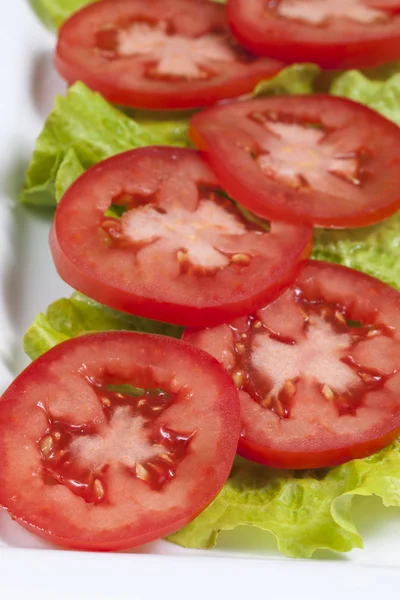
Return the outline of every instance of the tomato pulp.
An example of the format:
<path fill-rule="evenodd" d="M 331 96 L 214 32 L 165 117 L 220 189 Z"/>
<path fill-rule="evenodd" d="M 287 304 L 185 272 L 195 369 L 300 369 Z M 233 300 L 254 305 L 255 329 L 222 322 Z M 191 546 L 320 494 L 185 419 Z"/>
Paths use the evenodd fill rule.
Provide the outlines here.
<path fill-rule="evenodd" d="M 58 272 L 73 287 L 105 305 L 130 313 L 176 324 L 199 326 L 215 324 L 254 309 L 277 296 L 295 278 L 300 260 L 310 252 L 311 228 L 273 222 L 268 230 L 244 217 L 241 211 L 223 193 L 213 173 L 196 151 L 163 147 L 147 147 L 118 155 L 97 165 L 85 173 L 68 189 L 57 209 L 51 234 L 51 249 Z"/>
<path fill-rule="evenodd" d="M 180 341 L 169 338 L 128 332 L 108 332 L 78 337 L 58 345 L 30 365 L 11 385 L 0 401 L 0 504 L 27 529 L 52 542 L 69 548 L 100 550 L 116 550 L 143 544 L 171 533 L 188 523 L 213 499 L 228 477 L 234 458 L 240 431 L 239 401 L 236 389 L 230 377 L 211 356 Z"/>
<path fill-rule="evenodd" d="M 400 128 L 371 109 L 349 100 L 326 95 L 303 95 L 265 98 L 210 108 L 195 115 L 191 121 L 191 137 L 204 154 L 225 190 L 241 204 L 255 213 L 266 218 L 308 223 L 317 226 L 331 228 L 348 228 L 365 226 L 383 220 L 400 209 Z"/>
<path fill-rule="evenodd" d="M 287 62 L 314 62 L 326 69 L 342 69 L 374 67 L 400 58 L 400 0 L 313 0 L 275 0 L 270 2 L 263 0 L 228 0 L 227 8 L 230 25 L 235 36 L 244 47 L 258 55 L 264 55 Z"/>
<path fill-rule="evenodd" d="M 307 261 L 294 284 L 276 301 L 253 314 L 215 328 L 200 330 L 185 330 L 184 339 L 214 355 L 232 375 L 240 391 L 242 430 L 238 451 L 244 457 L 273 467 L 301 469 L 331 466 L 372 454 L 389 444 L 400 433 L 400 293 L 372 277 L 345 267 L 317 261 Z"/>
<path fill-rule="evenodd" d="M 99 92 L 111 102 L 125 106 L 158 109 L 194 108 L 212 104 L 222 99 L 235 97 L 251 92 L 260 80 L 270 78 L 283 67 L 282 63 L 273 59 L 255 57 L 238 46 L 228 28 L 225 8 L 207 0 L 102 0 L 87 6 L 74 14 L 60 29 L 55 60 L 58 71 L 70 84 L 80 79 L 90 88 Z"/>

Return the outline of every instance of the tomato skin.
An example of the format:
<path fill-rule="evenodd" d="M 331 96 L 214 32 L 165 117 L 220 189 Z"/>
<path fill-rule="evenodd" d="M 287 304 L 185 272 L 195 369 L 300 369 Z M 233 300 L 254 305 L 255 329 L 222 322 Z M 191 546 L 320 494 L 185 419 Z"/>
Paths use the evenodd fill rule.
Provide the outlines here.
<path fill-rule="evenodd" d="M 243 457 L 254 462 L 274 468 L 279 469 L 295 470 L 316 469 L 337 466 L 353 460 L 365 458 L 376 453 L 392 443 L 400 435 L 400 426 L 398 428 L 383 435 L 377 439 L 349 447 L 334 448 L 316 453 L 308 452 L 287 452 L 283 453 L 272 448 L 263 448 L 258 443 L 253 443 L 242 435 L 240 438 L 238 446 L 238 454 Z"/>
<path fill-rule="evenodd" d="M 101 0 L 78 11 L 61 26 L 55 57 L 55 66 L 63 78 L 70 84 L 80 80 L 93 90 L 101 93 L 108 101 L 127 107 L 157 109 L 177 109 L 194 108 L 211 105 L 223 99 L 236 97 L 251 92 L 259 81 L 272 77 L 284 67 L 282 62 L 248 55 L 244 61 L 237 60 L 232 63 L 224 63 L 224 68 L 211 79 L 186 79 L 174 80 L 149 78 L 144 73 L 146 62 L 144 58 L 133 56 L 120 57 L 113 61 L 108 57 L 103 57 L 96 47 L 96 32 L 110 26 L 110 23 L 123 23 L 135 20 L 154 22 L 167 13 L 166 22 L 171 21 L 174 30 L 191 38 L 212 31 L 228 30 L 225 7 L 203 0 L 175 0 L 167 5 L 161 0 L 152 0 L 151 4 L 144 0 Z M 197 23 L 200 32 L 195 32 Z M 174 22 L 180 19 L 176 27 Z M 131 70 L 132 76 L 127 75 Z"/>
<path fill-rule="evenodd" d="M 195 181 L 220 188 L 215 176 L 195 151 L 165 147 L 148 147 L 127 152 L 106 160 L 90 169 L 70 187 L 59 204 L 50 235 L 50 245 L 54 262 L 61 277 L 73 287 L 100 302 L 121 311 L 180 325 L 202 326 L 216 324 L 239 315 L 273 299 L 295 278 L 300 262 L 311 254 L 312 232 L 309 226 L 289 226 L 278 223 L 272 224 L 270 239 L 267 233 L 263 250 L 268 256 L 268 244 L 277 244 L 278 248 L 266 267 L 260 254 L 257 265 L 244 273 L 234 271 L 224 279 L 220 273 L 197 280 L 194 276 L 186 275 L 163 280 L 165 268 L 163 263 L 160 275 L 156 275 L 156 265 L 147 267 L 154 270 L 153 283 L 144 288 L 143 275 L 123 264 L 130 260 L 132 255 L 121 250 L 112 255 L 99 239 L 97 226 L 102 214 L 111 202 L 109 189 L 115 194 L 118 189 L 123 191 L 125 186 L 132 185 L 132 168 L 144 173 L 146 167 L 141 168 L 142 161 L 153 165 L 158 161 L 159 169 L 167 169 L 168 177 L 176 172 L 178 162 L 182 165 L 183 173 L 192 173 Z M 116 272 L 122 273 L 118 279 Z M 83 204 L 82 197 L 87 198 Z"/>
<path fill-rule="evenodd" d="M 140 545 L 165 536 L 184 526 L 209 504 L 227 480 L 234 458 L 240 431 L 239 405 L 237 392 L 229 376 L 211 356 L 180 341 L 160 336 L 127 332 L 108 332 L 81 336 L 60 344 L 28 366 L 9 387 L 0 401 L 0 445 L 2 456 L 0 468 L 0 505 L 26 529 L 51 542 L 64 547 L 85 550 L 120 550 Z M 187 396 L 178 412 L 174 406 L 155 418 L 155 424 L 168 422 L 168 418 L 176 421 L 176 431 L 195 428 L 195 436 L 184 459 L 177 468 L 176 476 L 157 491 L 151 491 L 145 482 L 132 477 L 128 478 L 120 463 L 110 463 L 107 480 L 111 503 L 87 504 L 63 485 L 46 485 L 43 479 L 38 442 L 48 426 L 42 410 L 51 407 L 51 415 L 82 427 L 78 412 L 86 413 L 92 411 L 93 424 L 99 423 L 100 415 L 90 396 L 86 407 L 75 397 L 71 398 L 72 409 L 65 402 L 65 390 L 72 389 L 85 375 L 117 373 L 130 365 L 139 376 L 148 377 L 148 364 L 155 368 L 158 377 L 170 374 L 180 384 L 192 386 L 192 395 Z M 207 390 L 203 385 L 203 376 L 207 372 Z M 172 417 L 168 417 L 168 410 L 175 411 Z M 161 507 L 159 497 L 164 498 Z M 87 363 L 81 362 L 85 355 Z"/>
<path fill-rule="evenodd" d="M 191 139 L 215 172 L 221 184 L 232 197 L 248 209 L 261 217 L 291 222 L 303 222 L 316 227 L 333 228 L 357 228 L 377 223 L 392 215 L 400 209 L 399 153 L 400 143 L 400 128 L 368 107 L 347 99 L 320 94 L 322 95 L 272 97 L 217 106 L 204 110 L 192 117 L 189 134 Z M 333 189 L 337 182 L 331 180 L 331 192 L 317 190 L 312 187 L 299 189 L 264 174 L 244 146 L 257 149 L 260 142 L 248 124 L 248 113 L 270 111 L 284 114 L 290 120 L 303 120 L 320 123 L 325 127 L 329 137 L 331 129 L 343 137 L 343 146 L 357 149 L 368 157 L 368 163 L 363 167 L 365 174 L 361 189 L 356 184 L 351 191 L 353 202 Z M 379 138 L 383 143 L 378 147 L 372 142 Z"/>
<path fill-rule="evenodd" d="M 395 440 L 400 435 L 400 371 L 395 365 L 400 347 L 400 293 L 377 279 L 349 268 L 321 261 L 311 260 L 305 262 L 295 283 L 281 298 L 253 315 L 249 315 L 213 329 L 185 329 L 183 339 L 215 356 L 235 378 L 240 374 L 239 391 L 241 407 L 242 430 L 237 453 L 248 459 L 273 468 L 286 469 L 311 469 L 333 466 L 374 454 Z M 267 399 L 278 370 L 284 372 L 292 354 L 281 354 L 281 349 L 286 345 L 292 348 L 301 343 L 313 322 L 319 305 L 324 313 L 327 305 L 335 315 L 339 313 L 341 331 L 335 329 L 335 335 L 352 335 L 352 342 L 335 357 L 341 367 L 342 361 L 357 373 L 356 386 L 361 386 L 360 391 L 340 389 L 343 373 L 338 366 L 334 366 L 335 382 L 338 391 L 334 392 L 328 387 L 325 398 L 323 391 L 326 380 L 292 369 L 293 397 L 288 406 L 289 416 L 277 418 L 276 410 L 259 403 L 262 398 Z M 265 363 L 263 380 L 254 368 L 254 355 L 260 343 L 261 321 L 270 339 L 282 341 L 280 347 L 269 345 L 269 356 L 264 355 Z M 324 341 L 306 361 L 312 364 L 319 352 L 327 360 L 329 345 Z M 306 304 L 291 300 L 293 290 L 295 298 L 306 297 Z M 278 401 L 286 403 L 282 387 L 277 395 Z M 278 363 L 271 358 L 272 346 L 280 359 Z M 386 345 L 379 350 L 375 340 L 383 340 Z M 344 318 L 349 322 L 358 323 L 343 328 Z M 366 325 L 365 333 L 360 333 L 360 323 Z M 371 384 L 368 374 L 380 382 Z M 297 309 L 293 313 L 293 306 L 300 306 L 300 317 Z"/>
<path fill-rule="evenodd" d="M 317 27 L 285 18 L 277 18 L 263 11 L 263 0 L 228 0 L 227 9 L 229 24 L 235 36 L 242 45 L 250 51 L 261 56 L 265 55 L 289 63 L 313 62 L 325 69 L 358 69 L 376 67 L 400 58 L 400 14 L 400 2 L 389 6 L 394 12 L 393 21 L 388 28 L 382 25 L 361 25 L 342 22 L 333 29 Z"/>

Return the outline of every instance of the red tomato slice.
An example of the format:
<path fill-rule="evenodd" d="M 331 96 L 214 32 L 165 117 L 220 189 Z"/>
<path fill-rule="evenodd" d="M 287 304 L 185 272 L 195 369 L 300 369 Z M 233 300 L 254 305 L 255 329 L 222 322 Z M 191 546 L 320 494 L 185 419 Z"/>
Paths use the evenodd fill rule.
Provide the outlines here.
<path fill-rule="evenodd" d="M 233 33 L 244 47 L 258 55 L 264 55 L 288 62 L 314 62 L 327 69 L 340 69 L 373 67 L 400 58 L 400 0 L 295 0 L 276 0 L 269 2 L 262 0 L 228 0 L 228 19 Z"/>
<path fill-rule="evenodd" d="M 233 376 L 240 391 L 242 430 L 238 451 L 242 456 L 273 467 L 299 469 L 331 466 L 372 454 L 390 443 L 400 432 L 400 293 L 381 282 L 354 270 L 324 262 L 307 261 L 295 284 L 273 303 L 253 314 L 213 329 L 186 330 L 184 339 L 214 355 Z"/>
<path fill-rule="evenodd" d="M 196 151 L 166 147 L 147 147 L 118 155 L 90 169 L 67 191 L 57 209 L 50 239 L 53 257 L 59 273 L 73 287 L 102 303 L 123 311 L 176 324 L 200 326 L 219 323 L 256 308 L 275 297 L 295 278 L 300 259 L 310 251 L 311 231 L 309 227 L 272 223 L 270 232 L 245 219 L 237 207 L 222 194 L 214 175 Z M 107 216 L 110 206 L 125 211 L 121 218 Z"/>
<path fill-rule="evenodd" d="M 55 61 L 58 71 L 70 83 L 81 80 L 92 89 L 98 91 L 111 102 L 131 107 L 176 109 L 210 105 L 222 99 L 235 97 L 251 92 L 257 83 L 274 75 L 283 67 L 282 63 L 271 59 L 254 57 L 237 45 L 228 28 L 225 7 L 204 0 L 104 0 L 90 5 L 74 14 L 60 29 Z"/>
<path fill-rule="evenodd" d="M 210 503 L 227 479 L 234 459 L 240 432 L 240 415 L 238 394 L 231 378 L 214 358 L 178 340 L 129 332 L 109 332 L 78 337 L 57 346 L 30 365 L 5 392 L 0 403 L 0 504 L 27 529 L 52 542 L 68 548 L 100 550 L 115 550 L 136 546 L 170 534 L 186 524 Z"/>
<path fill-rule="evenodd" d="M 191 122 L 191 137 L 205 155 L 222 185 L 233 198 L 253 212 L 266 218 L 297 222 L 301 221 L 321 227 L 348 228 L 365 226 L 383 220 L 400 209 L 400 128 L 369 108 L 352 101 L 331 96 L 298 96 L 273 97 L 210 108 L 195 115 Z"/>

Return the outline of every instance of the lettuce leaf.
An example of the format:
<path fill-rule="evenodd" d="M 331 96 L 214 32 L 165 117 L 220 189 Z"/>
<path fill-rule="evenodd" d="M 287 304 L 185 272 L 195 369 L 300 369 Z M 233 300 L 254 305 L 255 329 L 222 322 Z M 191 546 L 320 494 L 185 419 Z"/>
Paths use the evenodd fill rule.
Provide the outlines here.
<path fill-rule="evenodd" d="M 134 148 L 150 145 L 164 145 L 185 146 L 189 143 L 186 137 L 186 128 L 181 117 L 166 119 L 161 123 L 156 120 L 145 119 L 144 126 L 112 106 L 99 94 L 91 91 L 83 84 L 78 82 L 69 89 L 66 96 L 58 96 L 55 101 L 55 107 L 49 116 L 37 141 L 32 160 L 28 168 L 23 189 L 20 196 L 20 202 L 37 205 L 54 206 L 67 188 L 83 171 L 99 161 L 121 152 Z"/>
<path fill-rule="evenodd" d="M 400 211 L 390 218 L 376 225 L 353 230 L 314 230 L 314 242 L 313 257 L 322 260 L 338 263 L 367 273 L 382 280 L 400 290 L 400 262 L 399 258 L 400 238 Z"/>
<path fill-rule="evenodd" d="M 64 298 L 51 304 L 45 313 L 39 313 L 25 335 L 23 341 L 25 353 L 33 360 L 50 349 L 58 343 L 82 334 L 99 331 L 116 330 L 128 330 L 165 335 L 172 337 L 180 338 L 184 329 L 180 327 L 135 316 L 111 309 L 92 300 L 80 293 L 76 292 L 68 299 Z"/>
<path fill-rule="evenodd" d="M 386 80 L 375 80 L 367 78 L 364 74 L 358 71 L 353 70 L 342 73 L 333 83 L 331 87 L 330 93 L 357 101 L 366 105 L 380 113 L 400 126 L 400 106 L 399 102 L 400 92 L 400 72 L 393 74 Z"/>
<path fill-rule="evenodd" d="M 273 95 L 311 94 L 315 91 L 317 79 L 321 72 L 320 68 L 314 64 L 303 63 L 305 64 L 295 64 L 288 67 L 279 72 L 276 76 L 269 80 L 264 80 L 259 83 L 254 90 L 254 95 L 259 97 Z"/>
<path fill-rule="evenodd" d="M 352 516 L 352 498 L 357 495 L 362 496 L 377 495 L 385 506 L 400 506 L 400 441 L 396 441 L 393 445 L 366 459 L 352 461 L 332 469 L 309 471 L 278 471 L 239 459 L 235 463 L 228 481 L 213 503 L 186 527 L 166 539 L 187 548 L 210 548 L 214 546 L 220 530 L 230 530 L 240 525 L 251 525 L 274 534 L 280 552 L 291 557 L 311 557 L 317 549 L 327 549 L 339 552 L 344 552 L 363 547 L 362 540 L 356 529 Z"/>
<path fill-rule="evenodd" d="M 46 26 L 52 29 L 56 29 L 69 17 L 75 12 L 88 4 L 89 4 L 97 0 L 29 0 L 32 7 L 37 15 Z"/>

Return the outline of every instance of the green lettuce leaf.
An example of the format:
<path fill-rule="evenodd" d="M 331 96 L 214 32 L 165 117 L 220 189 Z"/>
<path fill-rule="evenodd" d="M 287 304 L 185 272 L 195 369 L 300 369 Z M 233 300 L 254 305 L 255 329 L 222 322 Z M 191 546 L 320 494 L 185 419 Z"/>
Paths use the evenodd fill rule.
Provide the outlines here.
<path fill-rule="evenodd" d="M 43 23 L 48 27 L 52 29 L 56 29 L 69 17 L 75 12 L 85 6 L 95 1 L 96 0 L 30 0 L 30 4 Z"/>
<path fill-rule="evenodd" d="M 337 263 L 360 270 L 380 279 L 400 290 L 400 262 L 399 258 L 400 240 L 400 211 L 390 218 L 376 225 L 353 230 L 314 230 L 314 242 L 313 257 L 319 259 Z"/>
<path fill-rule="evenodd" d="M 400 126 L 400 73 L 393 74 L 386 80 L 378 80 L 370 79 L 358 71 L 352 70 L 343 73 L 333 82 L 330 93 L 357 101 L 366 105 L 380 113 Z"/>
<path fill-rule="evenodd" d="M 285 68 L 274 77 L 269 80 L 263 80 L 257 85 L 254 91 L 254 95 L 259 97 L 264 96 L 275 95 L 310 94 L 314 92 L 316 87 L 316 81 L 321 72 L 320 68 L 317 65 L 304 63 L 306 64 L 295 64 Z"/>
<path fill-rule="evenodd" d="M 121 152 L 134 148 L 150 145 L 164 145 L 185 146 L 189 143 L 186 137 L 186 128 L 182 115 L 175 118 L 170 115 L 161 123 L 156 120 L 144 119 L 144 126 L 112 106 L 97 93 L 91 91 L 83 84 L 79 82 L 71 87 L 66 96 L 57 96 L 53 110 L 49 116 L 37 141 L 32 160 L 28 168 L 23 189 L 20 196 L 21 201 L 29 204 L 54 206 L 67 188 L 83 171 L 99 161 Z"/>
<path fill-rule="evenodd" d="M 354 548 L 362 548 L 363 544 L 352 517 L 352 498 L 357 495 L 364 496 L 377 495 L 385 506 L 400 506 L 400 441 L 396 441 L 393 445 L 377 454 L 362 460 L 355 460 L 335 468 L 311 471 L 278 471 L 239 459 L 235 464 L 227 483 L 212 504 L 187 526 L 169 537 L 169 541 L 188 548 L 212 548 L 216 543 L 220 530 L 230 530 L 241 525 L 250 525 L 272 533 L 276 538 L 279 552 L 292 557 L 311 557 L 317 549 L 327 549 L 343 553 Z"/>
<path fill-rule="evenodd" d="M 26 333 L 23 340 L 25 353 L 33 360 L 50 349 L 58 343 L 82 334 L 99 331 L 116 330 L 129 330 L 150 333 L 155 333 L 172 337 L 180 338 L 183 331 L 181 327 L 134 316 L 114 310 L 98 303 L 77 292 L 68 299 L 60 299 L 49 306 L 45 314 L 40 313 Z"/>
<path fill-rule="evenodd" d="M 194 114 L 195 110 L 166 111 L 162 110 L 157 111 L 136 109 L 131 111 L 127 108 L 127 114 L 133 118 L 156 139 L 160 140 L 158 143 L 162 140 L 164 145 L 169 145 L 185 147 L 192 144 L 188 138 L 188 130 L 190 117 Z"/>

